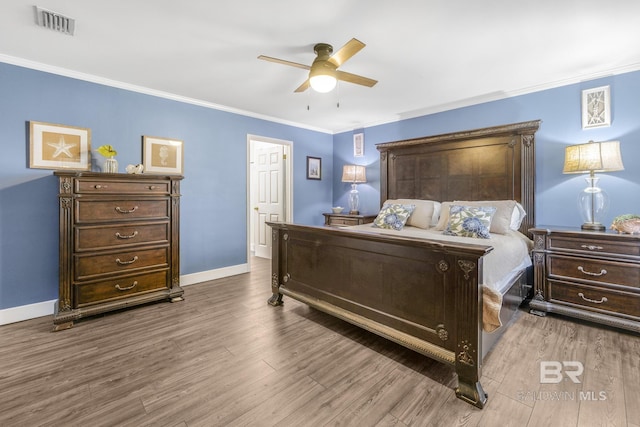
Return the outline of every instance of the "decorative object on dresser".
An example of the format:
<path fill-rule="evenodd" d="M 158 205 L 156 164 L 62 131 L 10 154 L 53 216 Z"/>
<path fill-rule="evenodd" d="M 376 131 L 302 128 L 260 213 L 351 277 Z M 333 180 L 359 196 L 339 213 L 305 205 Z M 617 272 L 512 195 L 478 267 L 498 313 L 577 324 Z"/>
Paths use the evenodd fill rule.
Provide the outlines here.
<path fill-rule="evenodd" d="M 610 228 L 620 233 L 640 234 L 640 215 L 632 214 L 626 214 L 615 217 Z"/>
<path fill-rule="evenodd" d="M 323 213 L 325 220 L 325 225 L 332 226 L 348 226 L 359 225 L 363 224 L 372 223 L 376 216 L 377 215 L 356 215 L 340 213 Z"/>
<path fill-rule="evenodd" d="M 80 173 L 56 171 L 55 175 L 59 178 L 60 250 L 59 296 L 54 313 L 54 331 L 72 327 L 75 320 L 92 315 L 158 300 L 182 301 L 183 290 L 180 286 L 179 269 L 179 205 L 181 176 Z"/>
<path fill-rule="evenodd" d="M 147 136 L 143 136 L 143 160 L 144 170 L 149 173 L 166 174 L 175 174 L 179 175 L 183 173 L 184 153 L 184 146 L 183 141 L 175 139 Z"/>
<path fill-rule="evenodd" d="M 357 183 L 366 183 L 366 170 L 365 166 L 359 165 L 344 165 L 343 168 L 342 182 L 346 182 L 351 183 L 352 188 L 349 194 L 349 213 L 353 215 L 359 215 L 359 193 L 357 189 Z"/>
<path fill-rule="evenodd" d="M 640 333 L 640 235 L 620 234 L 609 232 L 584 232 L 576 229 L 560 228 L 535 228 L 531 230 L 534 237 L 533 261 L 534 265 L 534 298 L 530 301 L 531 313 L 544 316 L 548 312 L 557 313 L 633 331 Z"/>
<path fill-rule="evenodd" d="M 29 126 L 30 157 L 29 162 L 29 168 L 52 169 L 79 170 L 88 171 L 91 167 L 91 129 L 64 125 L 30 121 Z"/>
<path fill-rule="evenodd" d="M 609 198 L 606 192 L 597 186 L 599 178 L 595 176 L 595 172 L 610 172 L 624 170 L 618 141 L 598 142 L 590 141 L 589 143 L 569 146 L 565 150 L 565 160 L 563 170 L 564 174 L 581 173 L 589 173 L 589 176 L 585 178 L 589 186 L 580 193 L 578 200 L 578 207 L 584 222 L 581 227 L 584 230 L 603 231 L 607 228 L 601 222 L 608 210 Z"/>
<path fill-rule="evenodd" d="M 107 173 L 118 173 L 118 163 L 115 157 L 117 155 L 117 151 L 110 145 L 101 145 L 97 150 L 105 159 L 104 164 L 103 162 L 102 172 Z"/>

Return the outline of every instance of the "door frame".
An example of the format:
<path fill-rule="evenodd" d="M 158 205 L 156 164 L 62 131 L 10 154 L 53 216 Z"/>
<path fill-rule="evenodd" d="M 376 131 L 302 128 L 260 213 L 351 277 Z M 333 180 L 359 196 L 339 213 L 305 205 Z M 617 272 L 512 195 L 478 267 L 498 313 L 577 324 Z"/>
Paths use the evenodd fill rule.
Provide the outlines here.
<path fill-rule="evenodd" d="M 247 210 L 246 215 L 247 233 L 247 263 L 251 271 L 251 247 L 253 240 L 252 226 L 253 222 L 253 214 L 252 197 L 254 184 L 252 162 L 254 147 L 253 142 L 258 142 L 270 144 L 282 145 L 286 159 L 283 163 L 284 173 L 285 177 L 284 182 L 284 201 L 285 205 L 284 212 L 285 217 L 283 221 L 293 222 L 293 141 L 284 140 L 251 134 L 247 134 L 247 179 L 246 202 Z"/>

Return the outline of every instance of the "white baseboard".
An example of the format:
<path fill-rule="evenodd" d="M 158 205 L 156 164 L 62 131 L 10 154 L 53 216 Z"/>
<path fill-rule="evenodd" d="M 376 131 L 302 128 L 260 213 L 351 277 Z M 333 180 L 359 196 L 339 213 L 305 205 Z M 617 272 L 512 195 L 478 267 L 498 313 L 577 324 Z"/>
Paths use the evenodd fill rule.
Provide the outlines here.
<path fill-rule="evenodd" d="M 30 304 L 22 306 L 8 308 L 6 309 L 0 310 L 0 325 L 8 324 L 45 316 L 54 314 L 55 304 L 57 300 L 51 300 L 42 302 Z"/>
<path fill-rule="evenodd" d="M 56 300 L 52 300 L 20 306 L 0 310 L 0 325 L 4 325 L 50 315 L 54 313 Z M 180 282 L 181 286 L 186 286 L 217 279 L 250 272 L 250 268 L 249 264 L 241 264 L 234 266 L 227 267 L 180 276 Z"/>

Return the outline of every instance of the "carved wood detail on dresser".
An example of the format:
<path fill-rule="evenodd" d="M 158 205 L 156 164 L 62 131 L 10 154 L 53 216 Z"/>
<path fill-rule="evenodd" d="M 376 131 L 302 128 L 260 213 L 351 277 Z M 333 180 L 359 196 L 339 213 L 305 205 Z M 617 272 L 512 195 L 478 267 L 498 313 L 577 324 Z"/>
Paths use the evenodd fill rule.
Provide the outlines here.
<path fill-rule="evenodd" d="M 640 235 L 620 234 L 612 232 L 596 232 L 557 228 L 552 229 L 535 228 L 530 230 L 534 240 L 533 258 L 534 270 L 534 296 L 530 303 L 531 313 L 544 316 L 548 312 L 563 314 L 640 333 Z"/>
<path fill-rule="evenodd" d="M 59 295 L 54 314 L 54 331 L 70 328 L 75 320 L 92 315 L 159 300 L 182 301 L 183 290 L 180 286 L 179 265 L 180 183 L 182 176 L 162 175 L 107 174 L 102 173 L 55 171 L 59 181 Z"/>

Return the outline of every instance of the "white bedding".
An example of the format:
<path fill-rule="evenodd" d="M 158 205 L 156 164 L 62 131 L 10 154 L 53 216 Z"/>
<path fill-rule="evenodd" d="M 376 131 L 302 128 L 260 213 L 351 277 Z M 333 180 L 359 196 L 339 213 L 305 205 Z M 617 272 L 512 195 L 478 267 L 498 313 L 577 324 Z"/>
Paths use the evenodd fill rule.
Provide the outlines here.
<path fill-rule="evenodd" d="M 357 230 L 363 232 L 440 241 L 455 242 L 492 246 L 493 250 L 484 256 L 483 267 L 483 329 L 488 332 L 492 332 L 501 326 L 500 317 L 500 308 L 502 304 L 502 297 L 515 277 L 524 269 L 531 265 L 530 251 L 533 247 L 533 242 L 521 233 L 511 230 L 506 234 L 492 233 L 490 239 L 481 239 L 465 237 L 449 236 L 433 228 L 427 229 L 405 226 L 401 231 L 374 227 L 370 224 L 363 224 L 358 226 L 342 227 L 352 230 Z"/>

